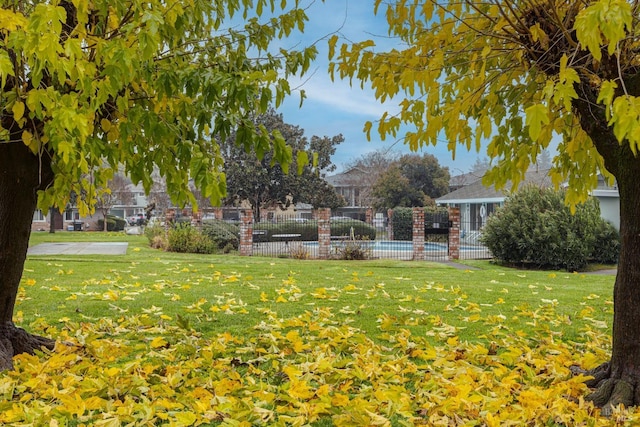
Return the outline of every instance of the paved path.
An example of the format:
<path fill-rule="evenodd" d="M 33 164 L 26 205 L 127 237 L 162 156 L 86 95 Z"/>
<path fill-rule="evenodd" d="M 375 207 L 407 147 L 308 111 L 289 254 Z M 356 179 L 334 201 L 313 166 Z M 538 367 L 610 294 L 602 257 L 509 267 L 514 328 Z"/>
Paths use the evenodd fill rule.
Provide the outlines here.
<path fill-rule="evenodd" d="M 65 242 L 63 243 L 44 243 L 28 248 L 28 255 L 125 255 L 128 247 L 128 242 Z"/>

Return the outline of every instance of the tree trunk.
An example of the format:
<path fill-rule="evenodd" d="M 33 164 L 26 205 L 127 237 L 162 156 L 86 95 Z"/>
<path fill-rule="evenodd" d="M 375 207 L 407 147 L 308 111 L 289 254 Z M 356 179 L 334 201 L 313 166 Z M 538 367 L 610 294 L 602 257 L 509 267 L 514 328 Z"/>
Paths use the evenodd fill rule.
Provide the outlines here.
<path fill-rule="evenodd" d="M 597 389 L 586 398 L 597 406 L 601 407 L 603 415 L 610 415 L 614 407 L 623 404 L 627 407 L 632 406 L 640 406 L 640 309 L 640 236 L 640 183 L 637 179 L 640 175 L 640 160 L 633 155 L 628 147 L 619 148 L 616 158 L 605 157 L 609 164 L 615 161 L 614 169 L 620 196 L 620 223 L 621 249 L 619 257 L 618 268 L 614 289 L 614 297 L 613 342 L 611 360 L 591 371 L 582 372 L 595 377 L 586 384 Z"/>
<path fill-rule="evenodd" d="M 37 201 L 37 191 L 51 184 L 53 176 L 45 155 L 35 157 L 23 143 L 1 143 L 0 148 L 0 293 L 0 369 L 12 368 L 12 359 L 14 355 L 25 352 L 32 353 L 43 346 L 52 349 L 55 341 L 46 338 L 34 336 L 15 326 L 12 320 L 18 290 L 28 249 L 32 221 Z"/>

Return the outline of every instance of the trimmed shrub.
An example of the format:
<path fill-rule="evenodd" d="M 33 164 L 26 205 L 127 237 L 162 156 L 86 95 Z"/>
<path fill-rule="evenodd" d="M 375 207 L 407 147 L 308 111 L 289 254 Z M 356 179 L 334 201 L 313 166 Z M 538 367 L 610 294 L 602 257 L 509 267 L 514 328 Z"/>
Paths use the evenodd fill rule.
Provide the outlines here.
<path fill-rule="evenodd" d="M 331 220 L 330 226 L 331 228 L 331 236 L 347 236 L 355 240 L 375 240 L 376 236 L 376 228 L 362 221 L 354 219 L 339 219 L 337 220 Z M 317 234 L 317 224 L 316 226 L 316 236 Z"/>
<path fill-rule="evenodd" d="M 230 224 L 224 221 L 218 220 L 208 220 L 202 223 L 202 234 L 208 237 L 213 243 L 216 249 L 224 253 L 228 253 L 235 250 L 238 250 L 240 241 L 239 234 L 239 227 L 234 224 Z"/>
<path fill-rule="evenodd" d="M 489 249 L 495 258 L 505 263 L 518 264 L 529 264 L 539 267 L 559 269 L 564 268 L 571 271 L 584 269 L 593 258 L 597 245 L 614 250 L 616 246 L 610 239 L 617 240 L 604 225 L 605 221 L 601 218 L 598 200 L 591 198 L 583 205 L 578 206 L 574 215 L 564 203 L 564 192 L 558 192 L 551 189 L 542 189 L 531 186 L 523 189 L 508 199 L 504 206 L 488 219 L 483 234 L 482 241 Z M 617 250 L 609 254 L 617 257 Z"/>
<path fill-rule="evenodd" d="M 318 226 L 316 220 L 310 220 L 303 223 L 292 221 L 284 221 L 276 223 L 266 222 L 262 222 L 254 224 L 254 231 L 266 231 L 266 234 L 259 237 L 257 241 L 274 241 L 273 235 L 282 234 L 300 234 L 300 237 L 296 240 L 307 241 L 314 241 L 318 240 Z"/>
<path fill-rule="evenodd" d="M 166 235 L 166 231 L 164 227 L 158 224 L 156 224 L 149 226 L 145 227 L 144 232 L 144 234 L 150 242 L 154 240 L 156 236 L 160 236 L 165 237 Z"/>
<path fill-rule="evenodd" d="M 112 215 L 106 215 L 107 223 L 107 231 L 123 231 L 128 224 L 126 220 L 122 218 Z M 97 222 L 99 230 L 104 230 L 104 219 L 100 218 Z"/>
<path fill-rule="evenodd" d="M 412 241 L 413 237 L 413 208 L 401 207 L 393 209 L 392 222 L 394 240 Z M 431 235 L 430 239 L 434 240 L 433 236 L 427 232 L 427 228 L 432 228 L 434 223 L 438 223 L 441 229 L 445 230 L 449 220 L 447 208 L 437 207 L 425 207 L 425 235 Z M 447 241 L 446 232 L 442 231 L 442 238 L 435 238 L 435 240 Z"/>
<path fill-rule="evenodd" d="M 413 238 L 413 215 L 412 208 L 400 207 L 393 210 L 392 218 L 393 236 L 394 240 L 407 240 L 411 241 Z"/>
<path fill-rule="evenodd" d="M 166 231 L 164 227 L 158 224 L 153 224 L 155 225 L 145 227 L 144 234 L 149 241 L 151 248 L 157 249 L 166 250 L 168 245 Z"/>
<path fill-rule="evenodd" d="M 189 253 L 210 254 L 215 252 L 216 247 L 212 240 L 207 236 L 203 234 L 198 230 L 187 223 L 176 223 L 167 233 L 167 250 L 174 252 Z"/>
<path fill-rule="evenodd" d="M 596 228 L 595 233 L 595 242 L 591 257 L 594 262 L 604 264 L 617 264 L 620 250 L 620 235 L 618 230 L 608 221 L 602 221 Z"/>

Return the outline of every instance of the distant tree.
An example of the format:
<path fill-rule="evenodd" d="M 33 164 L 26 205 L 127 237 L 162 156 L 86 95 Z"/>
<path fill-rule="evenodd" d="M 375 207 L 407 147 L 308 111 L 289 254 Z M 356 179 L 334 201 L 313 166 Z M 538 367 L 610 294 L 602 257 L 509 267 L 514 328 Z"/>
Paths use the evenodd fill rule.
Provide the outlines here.
<path fill-rule="evenodd" d="M 372 191 L 373 200 L 374 200 L 373 206 L 377 209 L 384 209 L 396 207 L 418 206 L 422 206 L 424 202 L 424 195 L 411 186 L 409 179 L 403 176 L 398 164 L 390 167 L 378 177 L 374 184 Z"/>
<path fill-rule="evenodd" d="M 304 135 L 304 131 L 297 126 L 285 123 L 282 115 L 271 110 L 255 118 L 255 127 L 280 135 L 286 144 L 287 155 L 294 159 L 290 169 L 274 162 L 273 154 L 249 152 L 242 146 L 235 143 L 235 134 L 220 144 L 221 154 L 224 159 L 224 168 L 226 176 L 227 196 L 225 203 L 235 205 L 245 200 L 249 202 L 256 218 L 260 219 L 260 212 L 263 207 L 278 207 L 284 209 L 293 204 L 300 202 L 309 203 L 316 207 L 338 207 L 343 203 L 342 199 L 337 195 L 334 188 L 325 183 L 324 174 L 335 169 L 330 157 L 335 153 L 335 146 L 345 140 L 342 135 L 331 137 L 321 137 L 313 136 L 310 141 Z"/>
<path fill-rule="evenodd" d="M 355 203 L 361 206 L 376 206 L 373 188 L 376 181 L 382 174 L 384 174 L 393 163 L 398 160 L 401 154 L 399 152 L 386 149 L 380 149 L 362 155 L 344 166 L 346 171 L 356 169 L 361 173 L 353 173 L 348 175 L 345 182 L 348 186 L 358 189 L 358 199 Z"/>
<path fill-rule="evenodd" d="M 440 166 L 438 161 L 433 155 L 425 154 L 421 156 L 414 154 L 407 154 L 402 156 L 392 164 L 386 171 L 381 174 L 373 186 L 374 206 L 378 208 L 410 207 L 430 205 L 430 200 L 448 193 L 450 176 L 448 168 Z"/>
<path fill-rule="evenodd" d="M 551 168 L 552 166 L 552 159 L 548 149 L 545 149 L 541 151 L 536 160 L 536 165 L 539 170 L 547 170 Z"/>
<path fill-rule="evenodd" d="M 474 163 L 471 168 L 471 172 L 472 174 L 480 176 L 484 174 L 490 167 L 490 163 L 489 159 L 485 158 L 476 158 L 476 160 Z"/>
<path fill-rule="evenodd" d="M 379 173 L 386 170 L 389 166 L 399 159 L 401 155 L 399 152 L 386 149 L 381 149 L 366 153 L 345 165 L 345 170 L 357 168 L 367 171 L 375 171 Z"/>
<path fill-rule="evenodd" d="M 134 199 L 134 196 L 130 189 L 131 182 L 123 173 L 116 173 L 107 183 L 106 188 L 98 188 L 97 190 L 98 194 L 96 200 L 96 209 L 102 213 L 103 217 L 103 231 L 107 231 L 107 216 L 112 208 L 117 204 L 131 204 Z"/>
<path fill-rule="evenodd" d="M 156 213 L 163 213 L 173 205 L 168 192 L 166 184 L 162 176 L 156 171 L 152 173 L 152 184 L 148 196 L 149 201 L 154 204 Z"/>

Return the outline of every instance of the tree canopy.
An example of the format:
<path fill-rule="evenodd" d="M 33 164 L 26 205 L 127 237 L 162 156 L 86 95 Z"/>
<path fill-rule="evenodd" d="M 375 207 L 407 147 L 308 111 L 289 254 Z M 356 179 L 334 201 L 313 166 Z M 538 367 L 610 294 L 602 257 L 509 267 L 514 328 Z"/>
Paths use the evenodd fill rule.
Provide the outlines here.
<path fill-rule="evenodd" d="M 190 177 L 206 196 L 218 202 L 225 191 L 221 158 L 212 135 L 225 139 L 235 130 L 241 144 L 259 153 L 273 151 L 275 158 L 287 164 L 291 159 L 282 139 L 270 137 L 266 131 L 253 126 L 250 117 L 280 103 L 291 91 L 287 79 L 290 75 L 304 73 L 317 53 L 314 46 L 298 50 L 272 49 L 273 42 L 303 28 L 308 17 L 296 2 L 232 0 L 214 2 L 154 1 L 146 2 L 116 1 L 2 1 L 0 17 L 0 96 L 1 115 L 0 142 L 22 141 L 36 155 L 52 163 L 56 178 L 39 199 L 44 209 L 73 193 L 93 195 L 95 187 L 103 186 L 120 164 L 134 182 L 142 182 L 147 191 L 151 189 L 153 168 L 159 168 L 176 203 L 195 202 L 187 184 Z M 273 18 L 260 19 L 267 11 Z M 235 19 L 243 24 L 228 25 Z"/>
<path fill-rule="evenodd" d="M 398 48 L 386 51 L 375 50 L 373 40 L 339 46 L 337 34 L 331 41 L 333 61 L 329 69 L 334 77 L 358 79 L 363 86 L 371 86 L 379 100 L 397 99 L 398 113 L 385 113 L 376 124 L 369 122 L 364 126 L 367 134 L 376 129 L 383 138 L 396 135 L 406 129 L 405 141 L 412 149 L 440 143 L 444 137 L 451 152 L 456 155 L 458 146 L 478 150 L 487 142 L 487 154 L 494 162 L 486 181 L 501 186 L 511 179 L 515 188 L 537 156 L 554 141 L 559 141 L 558 153 L 553 160 L 552 176 L 556 184 L 569 181 L 569 201 L 577 202 L 585 199 L 587 192 L 597 185 L 597 171 L 607 173 L 601 156 L 584 126 L 591 118 L 578 113 L 573 105 L 580 102 L 589 102 L 601 117 L 591 125 L 602 122 L 614 129 L 617 141 L 627 140 L 627 144 L 635 153 L 638 142 L 634 131 L 640 124 L 640 116 L 632 112 L 639 87 L 632 77 L 637 74 L 637 41 L 635 37 L 638 3 L 621 0 L 570 2 L 542 0 L 519 2 L 508 0 L 489 2 L 463 1 L 385 2 L 375 0 L 376 13 L 385 13 L 389 24 L 389 35 L 399 39 Z"/>
<path fill-rule="evenodd" d="M 260 156 L 252 151 L 247 151 L 245 147 L 236 143 L 235 134 L 220 144 L 227 186 L 226 204 L 232 204 L 247 201 L 252 205 L 256 219 L 260 218 L 260 208 L 265 207 L 275 207 L 285 208 L 298 202 L 308 203 L 316 207 L 328 207 L 335 208 L 341 206 L 344 202 L 336 193 L 334 188 L 327 184 L 322 174 L 336 170 L 330 158 L 335 152 L 337 145 L 345 140 L 341 135 L 330 137 L 313 136 L 308 140 L 304 135 L 304 130 L 297 126 L 285 123 L 282 115 L 271 109 L 255 118 L 255 126 L 278 136 L 284 140 L 297 167 L 289 168 L 276 162 L 274 157 L 270 152 Z"/>
<path fill-rule="evenodd" d="M 1 0 L 0 5 L 0 242 L 3 246 L 0 259 L 0 369 L 11 367 L 12 356 L 44 347 L 53 348 L 55 340 L 30 334 L 13 324 L 13 313 L 29 243 L 31 223 L 38 202 L 44 212 L 51 206 L 64 207 L 74 193 L 78 196 L 80 214 L 92 212 L 99 191 L 120 167 L 135 184 L 141 182 L 148 193 L 152 190 L 154 173 L 159 173 L 176 205 L 195 204 L 196 198 L 190 190 L 191 181 L 205 197 L 218 203 L 226 191 L 222 160 L 216 140 L 226 140 L 234 131 L 239 144 L 261 156 L 272 151 L 274 159 L 287 166 L 293 158 L 283 138 L 253 124 L 253 117 L 279 104 L 292 92 L 287 78 L 305 73 L 316 55 L 315 46 L 283 49 L 279 40 L 303 29 L 308 17 L 297 1 L 276 0 L 152 0 L 143 2 L 127 0 Z"/>
<path fill-rule="evenodd" d="M 426 154 L 422 156 L 414 154 L 406 154 L 390 164 L 388 168 L 378 176 L 373 185 L 372 193 L 375 201 L 375 208 L 416 207 L 433 203 L 432 199 L 439 197 L 447 193 L 449 188 L 449 170 L 440 166 L 437 159 L 432 155 Z"/>
<path fill-rule="evenodd" d="M 383 2 L 375 0 L 376 13 L 382 6 L 389 25 L 389 36 L 400 39 L 397 47 L 389 50 L 377 49 L 373 40 L 338 45 L 339 36 L 332 36 L 330 43 L 330 55 L 334 60 L 329 70 L 334 77 L 356 79 L 363 86 L 370 86 L 380 101 L 397 100 L 397 112 L 385 113 L 374 128 L 373 121 L 365 124 L 367 134 L 375 130 L 384 138 L 406 131 L 405 142 L 414 150 L 425 145 L 445 143 L 454 156 L 458 147 L 478 150 L 485 143 L 492 166 L 485 175 L 485 183 L 503 187 L 510 179 L 515 189 L 541 152 L 558 140 L 557 152 L 552 160 L 550 175 L 557 186 L 566 184 L 566 201 L 573 205 L 586 200 L 589 192 L 597 186 L 599 173 L 616 179 L 620 197 L 620 229 L 622 241 L 614 294 L 613 342 L 611 361 L 588 373 L 595 378 L 588 384 L 599 387 L 590 398 L 609 415 L 618 404 L 640 405 L 640 313 L 637 309 L 640 299 L 637 273 L 640 268 L 640 160 L 637 155 L 640 138 L 640 4 L 637 0 L 589 0 L 581 1 L 547 0 L 440 1 L 436 0 Z"/>

